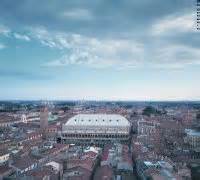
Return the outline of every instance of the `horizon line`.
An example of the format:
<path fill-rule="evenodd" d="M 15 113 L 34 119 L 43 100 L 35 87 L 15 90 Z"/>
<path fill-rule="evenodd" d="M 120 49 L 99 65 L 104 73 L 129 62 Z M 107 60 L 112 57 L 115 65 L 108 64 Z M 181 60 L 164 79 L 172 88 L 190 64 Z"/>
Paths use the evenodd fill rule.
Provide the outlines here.
<path fill-rule="evenodd" d="M 183 100 L 178 99 L 174 99 L 170 100 L 171 99 L 156 100 L 158 99 L 146 100 L 143 99 L 139 100 L 133 100 L 129 99 L 131 100 L 119 99 L 120 100 L 114 99 L 101 99 L 103 100 L 97 99 L 0 99 L 0 102 L 5 101 L 88 101 L 86 102 L 91 101 L 106 102 L 106 101 L 111 102 L 200 102 L 200 99 L 193 100 L 191 99 L 181 99 Z"/>

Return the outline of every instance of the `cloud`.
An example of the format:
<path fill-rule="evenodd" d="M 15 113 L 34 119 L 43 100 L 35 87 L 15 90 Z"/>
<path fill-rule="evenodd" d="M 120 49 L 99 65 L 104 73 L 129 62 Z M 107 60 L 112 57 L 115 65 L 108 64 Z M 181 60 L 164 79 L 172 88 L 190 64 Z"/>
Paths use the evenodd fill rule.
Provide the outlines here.
<path fill-rule="evenodd" d="M 173 69 L 178 69 L 183 68 L 190 65 L 200 65 L 199 59 L 200 55 L 198 47 L 192 47 L 186 45 L 167 42 L 163 42 L 158 45 L 151 42 L 152 48 L 150 48 L 144 44 L 132 39 L 129 40 L 125 39 L 108 39 L 89 37 L 78 34 L 73 34 L 57 32 L 48 31 L 44 28 L 33 28 L 32 33 L 33 37 L 37 39 L 40 43 L 51 48 L 62 50 L 64 54 L 59 58 L 48 62 L 42 65 L 48 67 L 75 66 L 84 66 L 92 68 L 107 68 L 124 69 L 143 68 L 147 66 L 150 68 Z"/>
<path fill-rule="evenodd" d="M 35 74 L 34 72 L 30 72 L 19 70 L 2 69 L 1 69 L 0 70 L 0 77 L 3 78 L 11 78 L 25 80 L 47 80 L 52 79 L 52 76 L 48 76 L 50 75 L 47 76 L 46 74 L 40 74 L 42 73 Z"/>
<path fill-rule="evenodd" d="M 0 25 L 0 35 L 3 34 L 1 35 L 6 35 L 6 36 L 11 32 L 9 28 L 3 25 Z"/>
<path fill-rule="evenodd" d="M 12 24 L 19 27 L 28 26 L 45 26 L 49 29 L 53 29 L 58 31 L 71 32 L 88 36 L 94 35 L 100 37 L 106 36 L 113 37 L 126 36 L 127 34 L 136 37 L 146 31 L 158 17 L 161 18 L 171 14 L 189 9 L 191 10 L 193 3 L 186 0 L 181 0 L 181 3 L 176 2 L 169 0 L 164 3 L 159 0 L 140 0 L 139 2 L 135 1 L 110 1 L 110 2 L 98 0 L 94 1 L 89 0 L 81 1 L 68 0 L 58 4 L 57 1 L 39 0 L 32 0 L 19 2 L 15 2 L 8 0 L 1 0 L 0 13 L 1 21 L 6 24 Z"/>
<path fill-rule="evenodd" d="M 42 31 L 43 36 L 41 36 L 41 30 L 38 36 L 37 34 L 36 36 L 41 43 L 51 48 L 56 48 L 64 50 L 67 50 L 66 54 L 59 59 L 47 63 L 46 66 L 55 66 L 78 65 L 83 65 L 95 68 L 99 68 L 114 67 L 121 68 L 127 66 L 132 66 L 139 65 L 140 61 L 142 61 L 143 45 L 134 41 L 115 39 L 110 40 L 106 39 L 100 39 L 88 37 L 76 34 L 64 34 L 58 33 L 54 34 L 50 34 L 45 31 Z"/>
<path fill-rule="evenodd" d="M 177 44 L 168 42 L 168 43 L 165 42 L 160 45 L 154 45 L 154 47 L 150 48 L 144 44 L 131 39 L 130 40 L 122 39 L 100 39 L 91 37 L 87 37 L 79 34 L 70 34 L 55 32 L 51 32 L 44 29 L 39 29 L 36 31 L 32 31 L 36 34 L 34 35 L 42 44 L 51 48 L 60 49 L 64 52 L 66 51 L 65 55 L 57 59 L 47 62 L 42 66 L 53 67 L 69 66 L 71 65 L 84 66 L 92 68 L 107 68 L 124 69 L 143 68 L 147 65 L 149 68 L 174 69 L 178 69 L 183 68 L 190 65 L 200 65 L 199 59 L 200 55 L 198 47 L 193 47 L 181 44 Z M 153 42 L 150 44 L 154 44 Z"/>
<path fill-rule="evenodd" d="M 193 13 L 186 13 L 184 14 L 178 14 L 168 15 L 168 16 L 161 19 L 154 24 L 153 23 L 152 30 L 151 30 L 153 35 L 165 35 L 170 33 L 171 35 L 172 33 L 175 34 L 181 32 L 195 32 L 196 30 L 195 14 Z"/>
<path fill-rule="evenodd" d="M 31 27 L 30 29 L 29 27 L 30 35 L 31 37 L 39 41 L 42 45 L 47 46 L 51 48 L 55 48 L 62 49 L 67 47 L 68 45 L 65 39 L 61 38 L 63 37 L 62 33 L 60 33 L 54 34 L 49 32 L 51 31 L 47 31 L 47 29 L 43 27 L 34 27 L 36 28 Z"/>
<path fill-rule="evenodd" d="M 86 9 L 82 9 L 78 8 L 78 9 L 69 10 L 65 11 L 61 14 L 61 17 L 68 19 L 77 20 L 92 20 L 93 18 L 93 16 L 90 11 Z"/>
<path fill-rule="evenodd" d="M 199 60 L 200 54 L 200 52 L 198 48 L 195 48 L 189 47 L 186 45 L 171 45 L 159 50 L 162 51 L 158 53 L 160 54 L 159 58 L 162 59 L 162 62 L 170 63 L 174 62 L 178 62 L 184 64 L 200 64 L 200 58 Z"/>
<path fill-rule="evenodd" d="M 148 66 L 151 67 L 162 69 L 182 69 L 188 66 L 193 65 L 200 65 L 200 58 L 199 60 L 200 55 L 199 48 L 187 46 L 188 45 L 178 44 L 166 44 L 168 45 L 164 45 L 160 46 L 158 50 L 154 52 L 154 56 L 153 56 L 151 61 L 148 62 Z"/>
<path fill-rule="evenodd" d="M 38 41 L 43 45 L 55 50 L 61 51 L 63 55 L 57 59 L 53 59 L 41 65 L 44 67 L 50 67 L 73 66 L 83 66 L 93 68 L 111 68 L 123 70 L 126 69 L 143 68 L 147 66 L 148 68 L 177 69 L 184 68 L 191 65 L 200 65 L 199 59 L 200 55 L 198 47 L 193 46 L 193 47 L 186 44 L 176 43 L 175 42 L 171 43 L 169 39 L 167 42 L 162 40 L 162 37 L 160 37 L 160 43 L 156 44 L 154 41 L 145 43 L 146 42 L 140 42 L 135 39 L 107 38 L 101 38 L 86 36 L 80 34 L 70 33 L 66 33 L 58 31 L 50 31 L 43 27 L 32 27 L 27 29 L 27 33 L 22 35 L 21 33 L 12 32 L 15 38 L 30 41 L 30 39 L 34 39 Z M 166 29 L 162 31 L 160 29 L 159 33 L 163 34 L 169 32 L 166 30 L 172 29 L 171 23 Z M 1 49 L 6 47 L 2 45 Z M 189 32 L 189 27 L 187 30 L 184 30 Z"/>
<path fill-rule="evenodd" d="M 33 6 L 38 6 L 37 0 L 24 3 L 18 3 L 12 6 L 15 11 L 7 11 L 10 13 L 17 12 L 17 16 L 8 16 L 15 17 L 13 21 L 20 26 L 19 31 L 16 27 L 17 32 L 11 31 L 15 38 L 28 41 L 32 39 L 36 40 L 44 46 L 48 47 L 63 55 L 55 59 L 49 59 L 49 62 L 44 63 L 43 66 L 51 67 L 60 66 L 84 66 L 92 68 L 106 68 L 125 69 L 142 68 L 148 66 L 147 68 L 183 68 L 190 65 L 198 64 L 198 52 L 199 42 L 191 39 L 195 39 L 192 33 L 195 29 L 193 26 L 195 22 L 191 10 L 187 5 L 189 4 L 187 0 L 183 0 L 182 4 L 173 3 L 169 1 L 164 4 L 158 0 L 143 0 L 139 3 L 137 2 L 121 1 L 117 2 L 117 6 L 112 3 L 103 3 L 100 1 L 79 3 L 69 2 L 60 4 L 52 2 L 48 3 L 42 2 L 40 6 L 33 11 Z M 4 2 L 0 8 L 0 15 L 6 15 L 6 7 Z M 182 42 L 189 39 L 190 38 L 190 46 Z M 191 36 L 187 36 L 189 32 Z M 154 39 L 156 35 L 158 39 Z M 143 13 L 145 10 L 146 14 Z"/>
<path fill-rule="evenodd" d="M 0 43 L 0 50 L 6 48 L 6 46 L 5 45 Z"/>
<path fill-rule="evenodd" d="M 23 35 L 18 33 L 14 33 L 14 37 L 17 39 L 21 40 L 30 41 L 30 37 L 27 35 Z"/>

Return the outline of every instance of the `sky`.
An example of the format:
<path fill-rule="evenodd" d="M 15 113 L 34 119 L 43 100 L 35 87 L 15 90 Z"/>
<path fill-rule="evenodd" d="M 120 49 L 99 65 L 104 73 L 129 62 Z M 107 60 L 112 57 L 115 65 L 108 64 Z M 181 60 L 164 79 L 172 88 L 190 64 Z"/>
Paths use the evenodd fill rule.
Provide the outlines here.
<path fill-rule="evenodd" d="M 22 0 L 15 1 L 10 0 L 0 0 L 0 100 L 7 100 L 73 100 L 167 100 L 200 100 L 200 31 L 196 30 L 196 5 L 195 0 L 106 0 Z"/>

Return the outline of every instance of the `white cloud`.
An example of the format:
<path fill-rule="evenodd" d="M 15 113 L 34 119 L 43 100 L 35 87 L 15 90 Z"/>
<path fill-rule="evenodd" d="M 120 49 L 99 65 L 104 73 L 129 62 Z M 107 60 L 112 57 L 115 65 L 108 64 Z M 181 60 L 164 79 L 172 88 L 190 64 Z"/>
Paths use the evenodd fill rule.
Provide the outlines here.
<path fill-rule="evenodd" d="M 38 40 L 39 42 L 45 46 L 47 46 L 51 48 L 57 48 L 62 49 L 66 47 L 66 44 L 65 39 L 59 37 L 63 35 L 62 34 L 58 34 L 57 32 L 57 34 L 51 33 L 44 28 L 42 27 L 38 27 L 36 28 L 31 28 L 29 29 L 30 33 L 30 37 L 31 35 L 33 39 L 34 38 Z"/>
<path fill-rule="evenodd" d="M 106 68 L 125 69 L 142 68 L 147 67 L 151 68 L 172 69 L 178 69 L 183 68 L 190 65 L 199 65 L 200 63 L 199 56 L 200 58 L 200 53 L 198 48 L 192 47 L 185 45 L 166 43 L 166 42 L 158 47 L 158 44 L 152 48 L 148 48 L 144 45 L 133 40 L 117 39 L 99 39 L 91 37 L 88 37 L 77 34 L 68 34 L 64 33 L 47 31 L 46 29 L 42 28 L 32 29 L 32 36 L 41 42 L 42 44 L 51 48 L 59 49 L 66 53 L 62 57 L 48 62 L 43 65 L 44 66 L 52 67 L 57 66 L 68 66 L 70 65 L 85 66 L 93 68 Z"/>
<path fill-rule="evenodd" d="M 91 12 L 86 9 L 74 9 L 72 10 L 68 10 L 62 13 L 61 16 L 62 17 L 69 19 L 78 20 L 89 20 L 93 19 L 93 14 L 92 16 Z"/>
<path fill-rule="evenodd" d="M 196 27 L 195 14 L 193 13 L 186 13 L 188 14 L 176 15 L 178 14 L 174 15 L 168 16 L 163 19 L 162 19 L 157 22 L 152 26 L 152 30 L 151 30 L 153 35 L 164 35 L 170 33 L 187 32 L 192 32 L 196 31 Z"/>
<path fill-rule="evenodd" d="M 6 48 L 6 46 L 5 45 L 0 43 L 0 50 Z"/>
<path fill-rule="evenodd" d="M 26 35 L 23 35 L 18 33 L 14 33 L 14 37 L 17 39 L 21 40 L 30 41 L 30 37 Z"/>
<path fill-rule="evenodd" d="M 9 28 L 3 25 L 0 25 L 0 35 L 3 34 L 1 35 L 6 35 L 6 36 L 11 32 Z"/>
<path fill-rule="evenodd" d="M 130 66 L 134 66 L 139 65 L 140 61 L 142 61 L 142 57 L 143 49 L 142 45 L 138 44 L 137 43 L 125 40 L 99 40 L 91 38 L 81 37 L 80 36 L 78 42 L 77 40 L 77 36 L 75 36 L 75 38 L 71 41 L 70 48 L 70 52 L 69 52 L 61 58 L 52 62 L 48 63 L 48 65 L 53 66 L 77 65 L 83 65 L 95 68 L 100 68 L 115 67 L 119 69 Z"/>
<path fill-rule="evenodd" d="M 84 36 L 77 34 L 69 34 L 56 32 L 52 33 L 43 28 L 31 29 L 33 37 L 39 40 L 42 44 L 51 48 L 55 48 L 65 50 L 67 50 L 67 53 L 59 59 L 53 61 L 46 64 L 46 66 L 55 66 L 78 65 L 83 65 L 95 68 L 115 67 L 119 69 L 126 67 L 131 67 L 138 66 L 143 59 L 143 45 L 134 41 L 128 40 L 114 39 L 110 40 L 104 39 L 100 39 L 89 37 Z"/>
<path fill-rule="evenodd" d="M 200 58 L 200 52 L 198 48 L 186 46 L 187 45 L 166 45 L 164 46 L 159 48 L 159 49 L 155 55 L 155 62 L 150 62 L 154 67 L 158 68 L 162 68 L 179 69 L 189 65 L 200 65 L 200 61 L 199 56 Z"/>

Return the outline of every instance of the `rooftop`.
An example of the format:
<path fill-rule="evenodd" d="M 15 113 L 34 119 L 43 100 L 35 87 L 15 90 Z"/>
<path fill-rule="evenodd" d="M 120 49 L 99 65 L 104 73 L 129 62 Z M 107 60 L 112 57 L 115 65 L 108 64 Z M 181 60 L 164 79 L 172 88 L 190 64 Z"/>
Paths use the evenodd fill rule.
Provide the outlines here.
<path fill-rule="evenodd" d="M 88 170 L 83 167 L 79 166 L 75 167 L 74 167 L 67 170 L 67 172 L 65 172 L 63 176 L 64 176 L 65 179 L 65 177 L 69 180 L 83 180 L 83 179 L 85 180 L 89 180 L 91 176 L 91 171 Z"/>
<path fill-rule="evenodd" d="M 200 136 L 200 132 L 192 129 L 185 129 L 185 131 L 188 135 L 195 136 Z"/>
<path fill-rule="evenodd" d="M 1 175 L 7 172 L 12 171 L 12 168 L 7 166 L 0 166 L 0 173 Z"/>
<path fill-rule="evenodd" d="M 107 165 L 99 167 L 98 167 L 95 173 L 94 178 L 95 180 L 112 179 L 113 177 L 113 172 L 111 167 Z"/>
<path fill-rule="evenodd" d="M 17 168 L 22 170 L 32 165 L 33 164 L 37 163 L 38 161 L 37 160 L 32 158 L 33 157 L 27 156 L 19 159 L 16 159 L 12 165 L 15 167 L 17 167 Z"/>
<path fill-rule="evenodd" d="M 105 126 L 122 126 L 126 127 L 131 125 L 130 124 L 128 120 L 124 117 L 120 115 L 116 114 L 80 114 L 71 118 L 67 121 L 65 125 L 77 126 L 100 126 L 98 125 Z"/>

